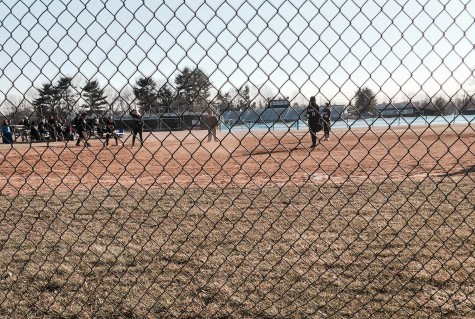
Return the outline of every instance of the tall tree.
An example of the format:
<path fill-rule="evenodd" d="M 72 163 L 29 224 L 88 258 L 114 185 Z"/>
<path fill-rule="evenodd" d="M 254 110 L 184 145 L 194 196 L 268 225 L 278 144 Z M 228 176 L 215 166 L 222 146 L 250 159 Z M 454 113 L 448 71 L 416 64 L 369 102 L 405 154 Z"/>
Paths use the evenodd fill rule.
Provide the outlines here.
<path fill-rule="evenodd" d="M 227 91 L 224 95 L 224 99 L 227 105 L 228 106 L 232 108 L 233 108 L 233 99 L 230 93 L 228 92 Z M 235 110 L 235 107 L 234 108 Z"/>
<path fill-rule="evenodd" d="M 223 95 L 224 94 L 220 90 L 216 96 L 213 101 L 213 105 L 215 109 L 219 110 L 220 114 L 226 111 L 229 111 L 233 109 L 232 104 L 232 100 L 231 96 L 229 92 L 227 92 Z"/>
<path fill-rule="evenodd" d="M 237 93 L 238 93 L 238 98 L 237 96 L 238 102 L 238 108 L 243 110 L 249 108 L 250 106 L 250 92 L 249 85 L 247 85 L 243 88 L 240 88 Z"/>
<path fill-rule="evenodd" d="M 87 82 L 85 86 L 82 88 L 83 94 L 82 94 L 85 102 L 84 107 L 89 108 L 89 112 L 101 115 L 107 112 L 108 108 L 108 104 L 106 100 L 107 96 L 104 95 L 104 88 L 101 89 L 99 84 L 97 80 L 93 80 Z"/>
<path fill-rule="evenodd" d="M 474 107 L 474 98 L 468 94 L 466 93 L 464 93 L 458 102 L 458 108 L 457 112 L 463 114 L 467 111 L 473 109 Z"/>
<path fill-rule="evenodd" d="M 34 112 L 34 110 L 30 102 L 23 96 L 11 95 L 10 94 L 6 96 L 5 103 L 5 107 L 1 108 L 0 115 L 3 115 L 9 118 L 13 119 L 14 122 L 17 122 L 22 119 L 31 117 Z"/>
<path fill-rule="evenodd" d="M 43 117 L 47 117 L 56 112 L 56 107 L 59 103 L 58 93 L 56 88 L 53 84 L 49 83 L 44 83 L 41 88 L 37 89 L 39 96 L 34 100 L 32 104 L 38 116 Z"/>
<path fill-rule="evenodd" d="M 450 112 L 447 102 L 442 96 L 440 96 L 436 98 L 434 104 L 436 108 L 436 109 L 439 113 L 440 114 L 449 114 Z"/>
<path fill-rule="evenodd" d="M 125 87 L 119 92 L 117 92 L 113 95 L 111 99 L 112 103 L 111 104 L 111 108 L 114 113 L 124 113 L 128 110 L 130 109 L 130 105 L 132 104 L 134 99 L 134 95 L 130 89 L 129 87 Z"/>
<path fill-rule="evenodd" d="M 73 107 L 77 102 L 78 94 L 75 87 L 72 83 L 72 77 L 61 77 L 57 82 L 55 87 L 57 91 L 58 97 L 58 106 L 59 112 L 63 115 L 69 114 L 73 111 Z"/>
<path fill-rule="evenodd" d="M 359 89 L 356 93 L 356 98 L 355 107 L 359 114 L 369 114 L 375 115 L 377 114 L 377 110 L 376 105 L 377 103 L 375 95 L 372 90 L 366 87 L 365 88 Z"/>
<path fill-rule="evenodd" d="M 156 82 L 151 78 L 142 77 L 136 81 L 136 86 L 133 87 L 133 92 L 139 106 L 141 112 L 145 112 L 150 111 L 157 98 Z"/>
<path fill-rule="evenodd" d="M 205 110 L 208 106 L 209 102 L 211 83 L 208 76 L 197 66 L 193 71 L 186 66 L 181 73 L 175 77 L 175 83 L 177 86 L 178 95 L 181 96 L 187 105 L 187 108 L 193 109 L 196 108 L 195 111 L 201 111 Z"/>
<path fill-rule="evenodd" d="M 160 106 L 159 112 L 161 113 L 170 111 L 170 108 L 174 99 L 174 93 L 171 87 L 168 83 L 163 84 L 158 91 L 157 97 L 157 101 Z"/>

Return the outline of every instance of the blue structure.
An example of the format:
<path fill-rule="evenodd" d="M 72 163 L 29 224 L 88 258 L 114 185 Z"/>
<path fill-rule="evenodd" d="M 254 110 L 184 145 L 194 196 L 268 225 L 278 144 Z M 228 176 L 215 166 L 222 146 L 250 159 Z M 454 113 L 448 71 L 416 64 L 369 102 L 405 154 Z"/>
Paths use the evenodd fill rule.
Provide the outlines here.
<path fill-rule="evenodd" d="M 259 124 L 266 123 L 264 124 L 286 123 L 294 123 L 300 120 L 305 120 L 306 112 L 306 108 L 292 108 L 289 101 L 286 99 L 276 99 L 268 102 L 267 108 L 263 109 L 256 109 L 248 108 L 243 111 L 227 111 L 222 114 L 222 123 L 228 127 L 244 124 L 248 126 L 252 126 L 255 124 Z"/>
<path fill-rule="evenodd" d="M 10 126 L 4 124 L 2 127 L 2 140 L 3 144 L 13 144 L 13 138 Z"/>

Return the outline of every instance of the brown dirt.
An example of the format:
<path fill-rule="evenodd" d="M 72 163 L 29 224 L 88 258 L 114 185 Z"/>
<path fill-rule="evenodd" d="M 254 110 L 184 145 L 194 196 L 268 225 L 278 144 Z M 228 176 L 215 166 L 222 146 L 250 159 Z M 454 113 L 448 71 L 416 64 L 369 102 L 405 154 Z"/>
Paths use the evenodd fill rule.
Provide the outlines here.
<path fill-rule="evenodd" d="M 310 137 L 302 132 L 280 132 L 219 135 L 223 143 L 199 143 L 205 139 L 203 132 L 160 133 L 148 136 L 145 148 L 113 147 L 104 150 L 95 139 L 91 148 L 65 147 L 61 144 L 1 146 L 0 196 L 0 318 L 384 318 L 475 318 L 474 270 L 475 235 L 474 128 L 467 126 L 408 129 L 335 131 L 330 142 L 323 142 L 314 150 L 307 149 Z"/>
<path fill-rule="evenodd" d="M 3 157 L 0 163 L 0 194 L 8 195 L 92 188 L 98 186 L 109 188 L 117 184 L 127 187 L 137 184 L 145 188 L 175 185 L 181 187 L 199 186 L 222 187 L 233 185 L 240 187 L 292 184 L 301 185 L 310 179 L 316 183 L 356 181 L 370 178 L 374 180 L 435 177 L 441 175 L 464 173 L 473 170 L 475 155 L 475 132 L 473 126 L 451 126 L 442 126 L 362 130 L 335 130 L 330 141 L 320 143 L 314 151 L 308 148 L 310 138 L 307 132 L 235 133 L 220 134 L 221 142 L 203 143 L 206 139 L 203 131 L 181 132 L 161 132 L 148 135 L 143 149 L 130 148 L 130 142 L 126 141 L 125 146 L 104 148 L 100 140 L 93 140 L 90 148 L 76 147 L 70 142 L 66 148 L 64 143 L 56 142 L 49 145 L 34 144 L 32 148 L 26 144 L 18 144 L 11 148 L 2 144 L 0 151 Z"/>

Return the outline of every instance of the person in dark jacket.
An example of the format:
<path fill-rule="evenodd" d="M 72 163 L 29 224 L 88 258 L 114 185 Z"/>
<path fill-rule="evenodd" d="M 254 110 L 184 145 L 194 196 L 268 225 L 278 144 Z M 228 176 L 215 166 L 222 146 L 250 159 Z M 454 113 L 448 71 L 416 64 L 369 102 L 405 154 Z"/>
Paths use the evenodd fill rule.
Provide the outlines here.
<path fill-rule="evenodd" d="M 207 139 L 208 142 L 212 141 L 213 137 L 215 142 L 217 142 L 220 140 L 217 137 L 217 129 L 219 125 L 219 121 L 217 116 L 210 110 L 207 116 L 204 120 L 204 122 L 208 130 L 208 134 Z"/>
<path fill-rule="evenodd" d="M 30 132 L 30 141 L 36 140 L 34 141 L 40 141 L 42 139 L 41 136 L 40 132 L 37 125 L 36 125 L 35 122 L 31 123 Z"/>
<path fill-rule="evenodd" d="M 47 128 L 46 120 L 44 118 L 40 120 L 38 126 L 38 131 L 41 137 L 41 139 L 45 140 L 49 140 L 50 138 L 49 132 Z"/>
<path fill-rule="evenodd" d="M 54 115 L 51 115 L 49 119 L 46 121 L 45 126 L 47 129 L 49 133 L 50 139 L 53 141 L 57 141 L 58 139 L 56 127 L 57 123 L 57 121 Z"/>
<path fill-rule="evenodd" d="M 142 116 L 139 111 L 138 111 L 134 109 L 129 113 L 132 117 L 134 122 L 133 131 L 132 143 L 132 147 L 134 147 L 135 142 L 137 134 L 138 134 L 140 139 L 141 147 L 143 146 L 143 135 L 142 137 L 143 131 L 143 120 Z"/>
<path fill-rule="evenodd" d="M 86 132 L 87 128 L 86 117 L 87 117 L 87 113 L 85 112 L 81 114 L 81 116 L 77 119 L 76 126 L 76 130 L 78 134 L 78 138 L 77 141 L 76 146 L 80 146 L 81 139 L 84 139 L 85 146 L 90 146 L 90 144 L 88 141 L 88 136 Z"/>
<path fill-rule="evenodd" d="M 115 131 L 116 129 L 116 125 L 111 115 L 106 119 L 104 127 L 105 134 L 106 133 L 104 145 L 107 146 L 109 145 L 109 140 L 112 136 L 115 140 L 116 144 L 117 147 L 118 145 L 118 136 Z"/>
<path fill-rule="evenodd" d="M 331 127 L 330 123 L 331 113 L 330 106 L 330 102 L 327 102 L 324 107 L 324 108 L 321 113 L 322 118 L 323 122 L 324 137 L 325 139 L 323 140 L 327 141 L 329 140 L 329 136 Z"/>
<path fill-rule="evenodd" d="M 307 114 L 308 124 L 311 136 L 312 143 L 311 148 L 315 148 L 317 139 L 316 133 L 320 131 L 322 129 L 321 124 L 321 116 L 319 111 L 319 107 L 316 103 L 315 95 L 310 98 L 310 102 L 307 108 Z"/>
<path fill-rule="evenodd" d="M 96 130 L 98 122 L 96 114 L 94 114 L 88 119 L 86 119 L 86 132 L 89 137 L 94 137 L 95 135 Z"/>
<path fill-rule="evenodd" d="M 21 136 L 22 142 L 26 142 L 29 141 L 31 135 L 31 131 L 32 125 L 29 120 L 28 117 L 26 117 L 18 123 L 21 125 L 23 125 L 23 128 L 21 132 Z"/>

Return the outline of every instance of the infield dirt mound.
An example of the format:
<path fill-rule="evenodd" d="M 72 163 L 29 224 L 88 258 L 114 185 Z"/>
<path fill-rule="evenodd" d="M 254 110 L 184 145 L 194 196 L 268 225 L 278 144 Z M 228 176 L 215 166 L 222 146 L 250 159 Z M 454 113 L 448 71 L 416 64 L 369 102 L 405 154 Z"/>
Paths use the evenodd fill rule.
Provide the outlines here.
<path fill-rule="evenodd" d="M 2 195 L 71 190 L 78 188 L 91 189 L 98 186 L 106 189 L 118 184 L 128 187 L 138 184 L 145 188 L 170 186 L 187 187 L 194 185 L 205 187 L 225 187 L 231 184 L 240 187 L 261 187 L 269 184 L 278 185 L 292 184 L 301 185 L 309 180 L 320 184 L 330 180 L 335 183 L 372 179 L 376 182 L 387 179 L 421 178 L 472 174 L 474 170 L 475 154 L 475 133 L 472 126 L 454 126 L 420 127 L 364 130 L 335 130 L 329 142 L 320 142 L 316 149 L 308 148 L 310 138 L 307 132 L 300 131 L 256 133 L 219 133 L 220 142 L 206 142 L 205 131 L 157 132 L 148 134 L 144 148 L 130 148 L 130 141 L 126 141 L 124 147 L 111 146 L 104 148 L 101 140 L 92 140 L 92 148 L 75 147 L 73 142 L 66 144 L 59 142 L 47 144 L 17 144 L 12 147 L 2 144 L 0 151 L 3 156 L 0 165 L 0 187 Z"/>

